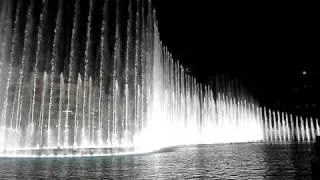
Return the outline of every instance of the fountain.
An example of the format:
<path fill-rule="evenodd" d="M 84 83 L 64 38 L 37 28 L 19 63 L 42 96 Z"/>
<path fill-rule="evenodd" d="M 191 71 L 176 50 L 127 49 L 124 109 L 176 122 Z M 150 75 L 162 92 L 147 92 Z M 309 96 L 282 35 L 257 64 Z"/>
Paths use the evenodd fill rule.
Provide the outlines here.
<path fill-rule="evenodd" d="M 118 0 L 94 0 L 84 1 L 78 0 L 66 1 L 42 0 L 40 6 L 36 0 L 23 1 L 2 0 L 0 4 L 0 46 L 1 50 L 0 63 L 0 113 L 0 156 L 100 155 L 150 151 L 169 146 L 209 143 L 248 142 L 290 142 L 296 140 L 300 142 L 309 142 L 314 141 L 316 134 L 320 134 L 318 119 L 305 119 L 299 116 L 262 107 L 241 88 L 240 83 L 222 78 L 217 78 L 214 86 L 199 83 L 179 62 L 173 59 L 169 51 L 161 42 L 155 12 L 150 1 L 142 0 L 130 0 L 126 2 Z"/>

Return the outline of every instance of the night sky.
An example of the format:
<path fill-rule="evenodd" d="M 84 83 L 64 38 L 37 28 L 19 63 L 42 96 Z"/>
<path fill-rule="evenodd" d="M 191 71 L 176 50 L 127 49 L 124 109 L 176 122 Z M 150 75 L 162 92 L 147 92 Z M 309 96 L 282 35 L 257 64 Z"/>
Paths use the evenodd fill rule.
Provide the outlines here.
<path fill-rule="evenodd" d="M 320 68 L 317 64 L 319 60 L 319 30 L 316 6 L 311 4 L 279 3 L 274 4 L 268 3 L 261 3 L 249 4 L 227 2 L 222 4 L 211 1 L 193 1 L 177 0 L 171 1 L 155 0 L 161 38 L 168 47 L 175 58 L 180 60 L 184 65 L 191 69 L 191 71 L 200 81 L 207 82 L 218 74 L 226 74 L 230 77 L 234 77 L 242 81 L 248 90 L 261 104 L 276 109 L 308 115 L 320 115 Z"/>

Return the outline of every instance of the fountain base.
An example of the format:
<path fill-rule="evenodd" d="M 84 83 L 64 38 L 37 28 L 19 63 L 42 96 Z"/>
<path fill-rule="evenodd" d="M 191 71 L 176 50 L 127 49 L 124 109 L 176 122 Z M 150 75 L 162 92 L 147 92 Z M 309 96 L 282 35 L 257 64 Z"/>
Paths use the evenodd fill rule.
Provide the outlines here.
<path fill-rule="evenodd" d="M 32 149 L 31 149 L 8 150 L 0 153 L 0 157 L 76 157 L 81 156 L 79 157 L 86 156 L 103 156 L 114 155 L 127 154 L 131 154 L 135 152 L 135 148 L 133 147 L 118 147 L 102 148 L 98 148 L 92 147 L 94 148 L 48 148 L 40 149 L 42 148 Z"/>

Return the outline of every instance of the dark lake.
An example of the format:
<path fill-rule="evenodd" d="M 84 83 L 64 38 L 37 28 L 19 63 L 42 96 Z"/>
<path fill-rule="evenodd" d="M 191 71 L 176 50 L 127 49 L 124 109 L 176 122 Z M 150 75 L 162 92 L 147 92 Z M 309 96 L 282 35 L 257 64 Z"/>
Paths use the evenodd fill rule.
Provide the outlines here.
<path fill-rule="evenodd" d="M 0 158 L 0 179 L 37 179 L 41 178 L 56 179 L 115 179 L 311 179 L 311 163 L 310 165 L 312 146 L 303 144 L 276 144 L 272 145 L 268 144 L 217 144 L 213 145 L 206 145 L 184 146 L 168 148 L 152 153 L 132 155 L 97 157 L 57 158 Z"/>

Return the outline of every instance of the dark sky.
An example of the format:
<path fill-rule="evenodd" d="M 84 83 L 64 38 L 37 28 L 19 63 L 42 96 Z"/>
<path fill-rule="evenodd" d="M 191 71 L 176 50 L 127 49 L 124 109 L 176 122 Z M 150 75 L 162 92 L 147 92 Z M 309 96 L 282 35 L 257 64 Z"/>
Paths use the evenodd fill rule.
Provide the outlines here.
<path fill-rule="evenodd" d="M 157 13 L 161 38 L 169 48 L 174 57 L 190 68 L 195 75 L 202 81 L 210 80 L 214 76 L 221 73 L 228 74 L 242 80 L 246 87 L 261 103 L 274 108 L 296 112 L 319 115 L 320 98 L 320 68 L 317 64 L 319 60 L 319 14 L 314 4 L 305 4 L 288 2 L 284 3 L 233 3 L 229 2 L 221 3 L 215 3 L 215 1 L 157 0 L 154 2 L 157 9 Z M 306 74 L 301 73 L 306 70 Z"/>

